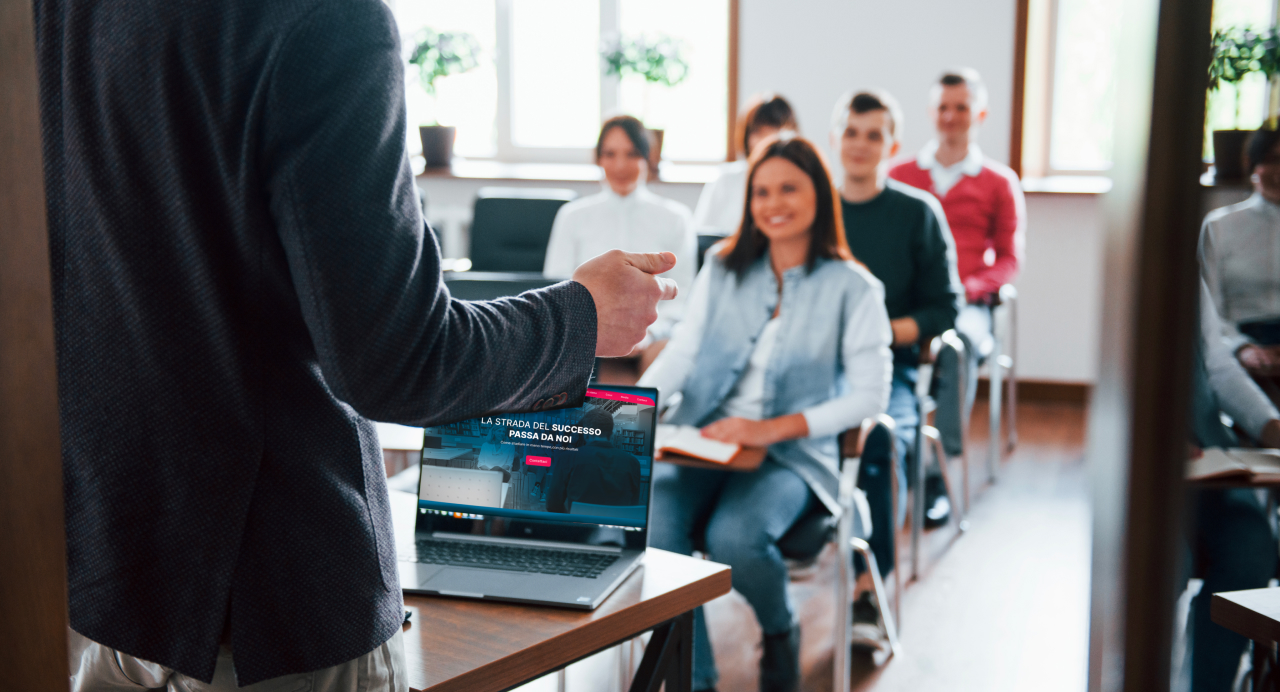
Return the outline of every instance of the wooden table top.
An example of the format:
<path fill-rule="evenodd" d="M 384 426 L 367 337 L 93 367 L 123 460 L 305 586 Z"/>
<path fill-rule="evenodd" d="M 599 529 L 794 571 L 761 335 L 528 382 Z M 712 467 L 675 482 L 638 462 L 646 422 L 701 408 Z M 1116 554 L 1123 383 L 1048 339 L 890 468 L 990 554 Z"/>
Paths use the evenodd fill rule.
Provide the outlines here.
<path fill-rule="evenodd" d="M 1217 593 L 1213 595 L 1211 601 L 1211 618 L 1213 622 L 1255 641 L 1272 642 L 1280 642 L 1280 587 Z"/>
<path fill-rule="evenodd" d="M 405 595 L 405 606 L 414 613 L 403 635 L 410 687 L 417 692 L 497 692 L 559 668 L 612 643 L 644 631 L 729 592 L 732 583 L 728 566 L 650 548 L 643 564 L 594 611 L 586 611 L 429 596 Z M 392 509 L 398 545 L 412 545 L 416 495 L 392 491 Z"/>
<path fill-rule="evenodd" d="M 767 448 L 744 447 L 727 464 L 721 464 L 683 455 L 668 452 L 664 452 L 654 458 L 658 461 L 691 467 L 740 472 L 755 472 L 763 462 L 767 454 Z"/>

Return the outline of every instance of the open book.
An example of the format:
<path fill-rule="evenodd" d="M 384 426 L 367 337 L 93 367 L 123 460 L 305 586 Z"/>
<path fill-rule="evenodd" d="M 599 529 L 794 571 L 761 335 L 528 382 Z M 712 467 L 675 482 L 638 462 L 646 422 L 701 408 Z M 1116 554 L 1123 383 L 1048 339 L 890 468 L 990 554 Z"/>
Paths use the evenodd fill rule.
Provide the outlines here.
<path fill-rule="evenodd" d="M 677 425 L 659 424 L 656 431 L 655 448 L 665 453 L 673 453 L 722 464 L 728 464 L 741 449 L 740 445 L 721 442 L 703 437 L 698 428 L 686 425 Z"/>
<path fill-rule="evenodd" d="M 1188 462 L 1186 480 L 1237 480 L 1256 483 L 1280 483 L 1280 450 L 1269 449 L 1215 448 L 1203 449 L 1203 457 Z"/>

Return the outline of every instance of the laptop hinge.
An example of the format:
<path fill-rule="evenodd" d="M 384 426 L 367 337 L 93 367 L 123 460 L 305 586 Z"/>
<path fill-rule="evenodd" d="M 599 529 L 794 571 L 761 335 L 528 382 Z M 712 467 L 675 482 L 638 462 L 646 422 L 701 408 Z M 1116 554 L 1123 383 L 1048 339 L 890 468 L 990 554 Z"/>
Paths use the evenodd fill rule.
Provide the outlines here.
<path fill-rule="evenodd" d="M 580 544 L 515 538 L 492 537 L 444 532 L 433 532 L 430 537 L 441 540 L 466 541 L 510 545 L 520 547 L 537 547 L 617 554 L 622 552 L 623 548 L 611 546 L 592 546 Z"/>

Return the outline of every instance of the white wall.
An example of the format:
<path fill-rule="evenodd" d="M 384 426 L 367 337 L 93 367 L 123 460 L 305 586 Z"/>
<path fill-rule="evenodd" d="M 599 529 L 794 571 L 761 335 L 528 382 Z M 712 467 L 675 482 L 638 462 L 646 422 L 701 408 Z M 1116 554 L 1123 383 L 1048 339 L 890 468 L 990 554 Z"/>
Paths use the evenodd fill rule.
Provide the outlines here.
<path fill-rule="evenodd" d="M 905 116 L 904 149 L 913 152 L 930 137 L 927 111 L 929 86 L 944 69 L 959 65 L 972 67 L 982 74 L 990 92 L 990 114 L 980 142 L 987 155 L 1006 162 L 1009 149 L 1015 0 L 910 0 L 895 2 L 878 2 L 838 0 L 740 0 L 740 92 L 744 98 L 759 91 L 773 91 L 787 97 L 797 109 L 802 130 L 809 138 L 826 142 L 830 116 L 837 98 L 846 91 L 873 86 L 886 89 L 900 101 Z"/>

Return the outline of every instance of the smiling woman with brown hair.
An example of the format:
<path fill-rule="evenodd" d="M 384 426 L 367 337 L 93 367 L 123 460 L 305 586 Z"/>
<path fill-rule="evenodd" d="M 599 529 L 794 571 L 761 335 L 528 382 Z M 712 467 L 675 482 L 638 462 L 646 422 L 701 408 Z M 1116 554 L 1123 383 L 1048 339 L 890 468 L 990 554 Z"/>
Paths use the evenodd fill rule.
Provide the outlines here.
<path fill-rule="evenodd" d="M 733 586 L 752 604 L 764 634 L 760 689 L 779 692 L 799 689 L 799 628 L 786 589 L 787 571 L 775 542 L 817 501 L 837 513 L 837 434 L 884 410 L 891 376 L 890 332 L 881 283 L 854 260 L 846 243 L 836 195 L 827 167 L 810 141 L 786 135 L 762 142 L 750 162 L 744 218 L 739 230 L 710 253 L 694 285 L 686 316 L 640 384 L 657 387 L 666 402 L 678 393 L 682 399 L 667 422 L 699 426 L 705 438 L 768 449 L 768 456 L 756 472 L 748 474 L 656 464 L 653 474 L 652 545 L 690 555 L 697 531 L 713 558 L 733 566 Z M 699 611 L 695 619 L 694 689 L 712 689 L 717 678 L 705 623 Z"/>

